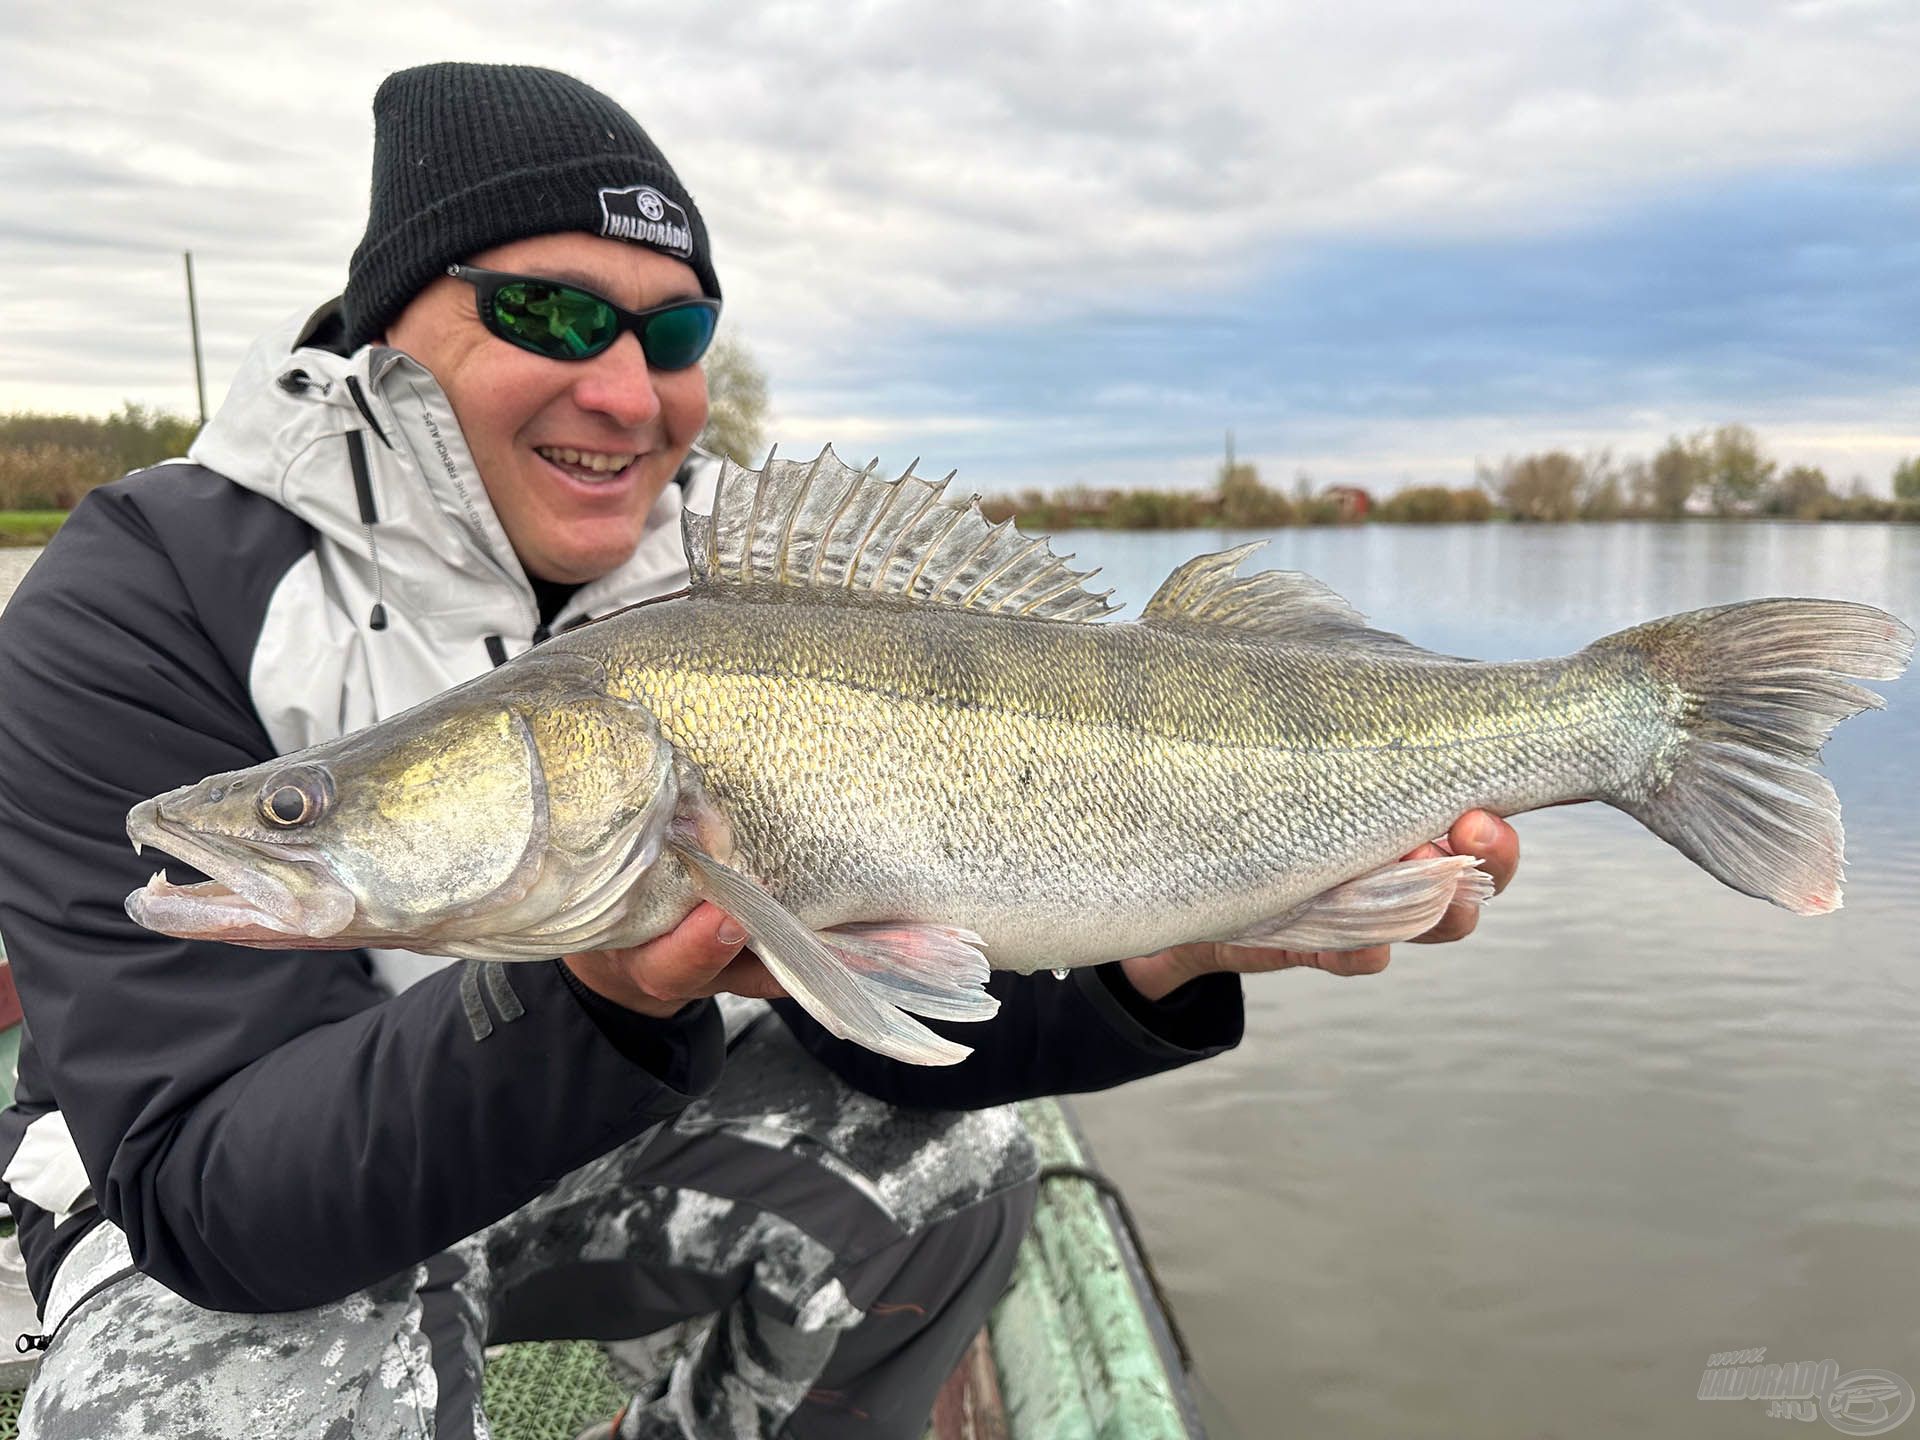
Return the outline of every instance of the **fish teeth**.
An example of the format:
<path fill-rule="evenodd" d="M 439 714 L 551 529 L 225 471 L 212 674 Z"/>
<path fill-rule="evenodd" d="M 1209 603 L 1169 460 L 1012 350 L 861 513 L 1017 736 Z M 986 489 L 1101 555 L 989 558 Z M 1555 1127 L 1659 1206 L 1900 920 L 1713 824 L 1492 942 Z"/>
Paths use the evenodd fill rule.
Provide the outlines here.
<path fill-rule="evenodd" d="M 143 852 L 143 845 L 138 839 L 132 840 L 132 846 L 138 858 Z"/>

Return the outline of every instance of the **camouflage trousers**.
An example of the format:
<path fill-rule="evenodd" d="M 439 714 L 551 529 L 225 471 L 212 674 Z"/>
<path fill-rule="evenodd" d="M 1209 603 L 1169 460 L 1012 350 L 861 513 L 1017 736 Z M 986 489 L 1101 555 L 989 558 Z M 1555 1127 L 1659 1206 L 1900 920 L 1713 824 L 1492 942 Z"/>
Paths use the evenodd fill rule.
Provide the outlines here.
<path fill-rule="evenodd" d="M 205 1311 L 130 1268 L 123 1234 L 102 1224 L 64 1258 L 45 1317 L 52 1340 L 25 1401 L 20 1434 L 30 1440 L 261 1436 L 372 1440 L 490 1436 L 480 1397 L 485 1347 L 508 1340 L 642 1336 L 700 1316 L 684 1352 L 622 1412 L 620 1436 L 720 1440 L 751 1436 L 917 1438 L 937 1390 L 1004 1287 L 1033 1208 L 1033 1152 L 1013 1111 L 899 1111 L 840 1085 L 767 1012 L 736 1039 L 719 1087 L 668 1126 L 586 1165 L 521 1210 L 407 1272 L 333 1303 L 298 1312 L 262 1315 Z"/>

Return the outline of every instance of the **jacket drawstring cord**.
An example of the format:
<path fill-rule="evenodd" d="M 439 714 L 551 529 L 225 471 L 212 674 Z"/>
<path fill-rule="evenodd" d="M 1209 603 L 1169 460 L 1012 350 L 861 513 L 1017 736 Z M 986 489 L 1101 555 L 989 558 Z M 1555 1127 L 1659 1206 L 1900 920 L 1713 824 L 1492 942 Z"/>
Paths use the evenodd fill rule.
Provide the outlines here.
<path fill-rule="evenodd" d="M 373 570 L 375 601 L 369 617 L 369 628 L 375 631 L 385 630 L 388 622 L 384 601 L 383 573 L 374 528 L 378 518 L 375 506 L 370 471 L 367 459 L 364 433 L 357 429 L 345 432 L 360 518 L 365 532 Z"/>

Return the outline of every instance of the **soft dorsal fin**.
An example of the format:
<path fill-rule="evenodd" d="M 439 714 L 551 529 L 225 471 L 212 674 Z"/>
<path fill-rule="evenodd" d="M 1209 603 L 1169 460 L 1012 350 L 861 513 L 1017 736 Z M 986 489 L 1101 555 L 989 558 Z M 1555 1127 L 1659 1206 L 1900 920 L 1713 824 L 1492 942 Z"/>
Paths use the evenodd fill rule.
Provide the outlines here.
<path fill-rule="evenodd" d="M 812 462 L 777 460 L 771 455 L 760 470 L 747 470 L 723 459 L 711 517 L 683 511 L 684 537 L 694 590 L 730 585 L 787 585 L 841 589 L 1039 618 L 1078 620 L 1099 618 L 1112 610 L 1106 596 L 1084 588 L 1093 573 L 1076 571 L 1041 538 L 1024 537 L 1008 522 L 988 523 L 975 496 L 947 497 L 948 479 L 930 483 L 908 471 L 893 481 L 847 466 L 828 447 Z"/>
<path fill-rule="evenodd" d="M 1371 628 L 1364 617 L 1330 587 L 1300 572 L 1264 571 L 1241 577 L 1236 572 L 1241 562 L 1267 542 L 1257 541 L 1189 560 L 1171 573 L 1145 608 L 1140 623 L 1167 628 L 1231 630 L 1248 639 L 1293 645 L 1349 648 L 1435 658 L 1432 653 L 1395 634 Z"/>

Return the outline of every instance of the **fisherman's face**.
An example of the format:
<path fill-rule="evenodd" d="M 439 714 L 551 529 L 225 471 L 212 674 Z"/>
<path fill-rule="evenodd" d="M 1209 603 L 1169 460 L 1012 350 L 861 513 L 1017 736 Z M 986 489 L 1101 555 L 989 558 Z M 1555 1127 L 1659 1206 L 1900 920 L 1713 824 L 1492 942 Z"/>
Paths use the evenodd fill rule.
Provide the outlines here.
<path fill-rule="evenodd" d="M 634 333 L 623 333 L 609 349 L 585 361 L 558 361 L 537 356 L 492 335 L 480 323 L 473 286 L 444 276 L 423 288 L 387 331 L 387 342 L 426 365 L 448 396 L 505 532 L 529 575 L 554 582 L 581 583 L 603 576 L 628 560 L 642 537 L 647 516 L 706 421 L 709 401 L 702 367 L 669 372 L 650 369 Z M 689 265 L 642 247 L 579 232 L 521 239 L 471 257 L 472 266 L 573 282 L 635 311 L 701 294 L 698 278 Z"/>

